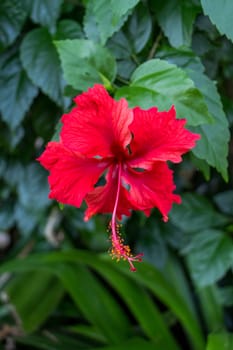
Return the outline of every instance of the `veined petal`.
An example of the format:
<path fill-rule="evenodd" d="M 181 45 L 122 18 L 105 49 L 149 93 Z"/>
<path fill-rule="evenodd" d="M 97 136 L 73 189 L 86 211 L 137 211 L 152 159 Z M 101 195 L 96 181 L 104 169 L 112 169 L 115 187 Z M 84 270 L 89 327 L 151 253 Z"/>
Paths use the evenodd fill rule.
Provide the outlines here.
<path fill-rule="evenodd" d="M 133 119 L 133 112 L 128 107 L 127 101 L 123 99 L 116 101 L 110 96 L 103 86 L 98 84 L 91 88 L 74 99 L 78 107 L 73 108 L 70 113 L 63 115 L 62 120 L 63 126 L 61 132 L 61 137 L 62 141 L 66 147 L 74 151 L 79 152 L 89 157 L 99 156 L 102 157 L 106 157 L 117 156 L 119 152 L 126 152 L 126 146 L 131 142 L 131 133 L 128 127 Z"/>
<path fill-rule="evenodd" d="M 169 220 L 167 216 L 172 206 L 173 202 L 180 203 L 181 201 L 180 196 L 172 193 L 175 189 L 175 185 L 173 181 L 172 171 L 168 167 L 166 163 L 162 162 L 155 162 L 152 168 L 143 172 L 138 172 L 133 169 L 125 168 L 122 173 L 122 177 L 125 182 L 130 186 L 129 193 L 129 199 L 133 207 L 139 210 L 143 210 L 148 217 L 151 209 L 155 207 L 159 209 L 163 216 L 163 220 L 165 221 Z"/>
<path fill-rule="evenodd" d="M 79 207 L 87 193 L 93 190 L 96 183 L 101 175 L 109 164 L 107 161 L 87 158 L 79 154 L 73 152 L 66 148 L 61 143 L 51 142 L 47 145 L 46 149 L 37 160 L 50 172 L 48 179 L 50 187 L 50 191 L 49 198 L 55 199 L 64 204 L 75 205 L 73 206 Z"/>
<path fill-rule="evenodd" d="M 177 163 L 181 161 L 181 156 L 195 146 L 195 142 L 200 138 L 200 135 L 195 134 L 184 128 L 186 121 L 185 119 L 176 119 L 176 114 L 174 106 L 167 112 L 160 112 L 154 107 L 147 110 L 143 110 L 138 107 L 133 110 L 134 114 L 134 118 L 130 128 L 133 134 L 133 138 L 130 147 L 132 153 L 130 161 L 130 167 L 140 167 L 146 169 L 150 168 L 154 161 L 170 161 Z"/>
<path fill-rule="evenodd" d="M 118 166 L 111 166 L 109 171 L 106 176 L 106 183 L 104 186 L 100 186 L 96 187 L 93 191 L 86 196 L 85 200 L 88 207 L 85 213 L 85 221 L 89 220 L 92 216 L 98 213 L 112 213 L 115 205 L 118 183 Z M 128 199 L 128 191 L 121 185 L 120 189 L 118 205 L 116 215 L 120 221 L 122 215 L 131 216 L 131 211 L 129 210 L 133 208 Z"/>

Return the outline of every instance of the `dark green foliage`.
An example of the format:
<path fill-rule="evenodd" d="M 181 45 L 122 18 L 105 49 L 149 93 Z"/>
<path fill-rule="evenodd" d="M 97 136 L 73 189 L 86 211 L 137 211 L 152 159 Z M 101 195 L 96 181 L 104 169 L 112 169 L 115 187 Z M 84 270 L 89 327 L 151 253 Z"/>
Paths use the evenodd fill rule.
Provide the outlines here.
<path fill-rule="evenodd" d="M 233 170 L 231 133 L 233 122 L 233 51 L 232 0 L 140 0 L 0 0 L 0 257 L 2 261 L 0 268 L 0 349 L 7 349 L 13 344 L 18 350 L 37 349 L 53 350 L 88 349 L 115 350 L 162 350 L 233 350 L 232 330 L 233 286 L 232 282 L 233 252 Z M 157 105 L 161 111 L 175 105 L 178 118 L 187 118 L 187 128 L 202 135 L 197 145 L 181 164 L 173 166 L 178 191 L 182 198 L 182 204 L 174 206 L 169 216 L 170 220 L 165 225 L 156 211 L 148 218 L 137 212 L 124 222 L 124 238 L 137 251 L 144 251 L 144 258 L 136 273 L 130 272 L 126 263 L 113 261 L 106 253 L 110 244 L 107 235 L 108 216 L 100 215 L 87 222 L 83 221 L 83 208 L 63 207 L 48 199 L 47 172 L 35 161 L 50 140 L 58 140 L 61 127 L 60 116 L 72 107 L 72 98 L 95 83 L 103 84 L 116 99 L 126 97 L 131 107 L 138 105 L 145 109 Z"/>

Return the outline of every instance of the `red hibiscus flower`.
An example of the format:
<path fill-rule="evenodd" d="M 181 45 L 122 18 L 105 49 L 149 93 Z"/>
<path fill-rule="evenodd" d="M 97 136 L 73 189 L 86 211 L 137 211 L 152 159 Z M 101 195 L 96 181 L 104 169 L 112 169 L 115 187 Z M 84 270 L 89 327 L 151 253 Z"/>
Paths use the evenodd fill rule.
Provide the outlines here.
<path fill-rule="evenodd" d="M 134 261 L 141 261 L 142 254 L 135 256 L 131 254 L 129 246 L 125 245 L 120 235 L 117 220 L 121 220 L 122 215 L 130 216 L 132 210 L 141 210 L 149 217 L 152 208 L 156 207 L 161 212 L 164 222 L 168 220 L 168 214 L 174 202 L 181 203 L 180 197 L 172 192 L 175 190 L 172 173 L 166 162 L 170 161 L 176 163 L 182 161 L 181 156 L 195 146 L 195 141 L 201 137 L 185 129 L 185 119 L 175 119 L 176 114 L 174 106 L 167 112 L 159 112 L 156 106 L 145 111 L 138 107 L 129 110 L 126 99 L 116 101 L 110 96 L 102 85 L 96 85 L 74 99 L 76 106 L 67 114 L 63 115 L 62 120 L 63 125 L 59 142 L 50 142 L 38 160 L 50 173 L 49 177 L 50 191 L 49 197 L 63 203 L 79 207 L 84 200 L 87 205 L 85 220 L 89 219 L 96 213 L 112 213 L 110 226 L 112 246 L 112 255 L 118 259 L 122 258 L 128 260 L 132 271 L 136 270 L 133 264 Z M 105 180 L 105 184 L 97 185 L 101 175 Z"/>

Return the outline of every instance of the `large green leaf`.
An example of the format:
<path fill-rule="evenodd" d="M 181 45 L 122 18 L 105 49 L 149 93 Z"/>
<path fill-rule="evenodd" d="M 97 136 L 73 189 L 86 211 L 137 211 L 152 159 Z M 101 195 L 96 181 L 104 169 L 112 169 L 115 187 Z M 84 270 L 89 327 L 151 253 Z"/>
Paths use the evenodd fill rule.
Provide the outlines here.
<path fill-rule="evenodd" d="M 10 302 L 14 305 L 22 323 L 23 329 L 27 332 L 36 331 L 54 310 L 64 293 L 64 289 L 61 283 L 50 273 L 43 271 L 34 271 L 17 275 L 7 286 L 6 291 L 10 299 Z"/>
<path fill-rule="evenodd" d="M 184 232 L 191 233 L 198 232 L 211 227 L 219 227 L 225 224 L 229 223 L 229 219 L 223 215 L 219 213 L 207 199 L 203 196 L 192 193 L 184 193 L 182 196 L 182 203 L 179 205 L 174 205 L 172 210 L 170 213 L 170 218 L 172 222 L 180 229 Z M 192 223 L 192 225 L 189 224 Z"/>
<path fill-rule="evenodd" d="M 75 39 L 77 40 L 71 40 L 57 41 L 56 44 L 61 60 L 65 78 L 68 84 L 79 90 L 84 90 L 96 83 L 103 83 L 105 79 L 111 82 L 114 80 L 116 73 L 116 63 L 114 58 L 108 50 L 98 44 L 96 44 L 89 40 Z"/>
<path fill-rule="evenodd" d="M 60 13 L 61 7 L 63 0 L 32 0 L 34 1 L 28 0 L 21 0 L 23 4 L 27 9 L 30 15 L 31 19 L 35 22 L 47 27 L 53 32 L 55 31 L 55 25 Z"/>
<path fill-rule="evenodd" d="M 41 167 L 37 163 L 33 163 L 25 167 L 21 178 L 19 182 L 18 189 L 19 201 L 24 207 L 29 209 L 38 213 L 41 209 L 42 210 L 49 205 L 48 192 L 47 176 L 47 172 Z"/>
<path fill-rule="evenodd" d="M 0 97 L 0 109 L 2 116 L 2 118 L 7 124 L 12 131 L 16 129 L 20 124 L 31 104 L 38 92 L 38 90 L 31 82 L 28 78 L 26 73 L 22 66 L 18 57 L 16 56 L 11 56 L 6 59 L 4 63 L 0 68 L 0 88 L 1 92 Z"/>
<path fill-rule="evenodd" d="M 142 338 L 136 337 L 115 346 L 110 346 L 93 349 L 94 350 L 143 350 L 161 350 L 161 346 L 160 343 L 158 343 L 150 342 Z"/>
<path fill-rule="evenodd" d="M 214 197 L 214 201 L 220 209 L 223 212 L 231 216 L 233 215 L 233 190 L 228 190 L 228 191 L 217 193 Z"/>
<path fill-rule="evenodd" d="M 29 76 L 35 85 L 39 86 L 44 93 L 60 106 L 67 106 L 67 99 L 63 95 L 64 83 L 58 55 L 55 47 L 53 43 L 53 38 L 46 28 L 40 28 L 31 31 L 25 36 L 21 46 L 20 55 L 23 65 Z M 72 21 L 65 20 L 58 23 L 58 29 L 54 36 L 56 39 L 63 38 L 73 38 L 82 35 L 79 25 Z"/>
<path fill-rule="evenodd" d="M 18 36 L 25 21 L 27 13 L 24 8 L 21 4 L 21 1 L 15 0 L 1 0 L 0 3 L 0 50 L 10 45 L 16 38 Z"/>
<path fill-rule="evenodd" d="M 201 331 L 198 322 L 184 299 L 164 277 L 161 272 L 147 263 L 139 264 L 137 273 L 133 274 L 125 265 L 125 262 L 120 262 L 117 264 L 111 260 L 104 258 L 99 258 L 92 253 L 81 251 L 74 251 L 70 250 L 70 251 L 31 256 L 24 260 L 13 260 L 5 264 L 0 267 L 0 272 L 22 271 L 26 271 L 37 268 L 51 269 L 54 273 L 59 272 L 57 268 L 57 264 L 62 262 L 67 264 L 68 262 L 77 263 L 84 263 L 89 265 L 100 273 L 102 272 L 103 262 L 113 268 L 118 270 L 129 278 L 133 279 L 138 283 L 150 289 L 154 295 L 160 299 L 167 307 L 173 311 L 190 337 L 196 349 L 203 349 L 203 340 Z"/>
<path fill-rule="evenodd" d="M 121 27 L 127 18 L 131 9 L 136 6 L 139 0 L 127 0 L 129 1 L 121 0 L 116 1 L 114 0 L 101 0 L 97 1 L 93 0 L 89 0 L 87 6 L 86 10 L 86 14 L 84 24 L 85 30 L 89 39 L 98 39 L 98 34 L 96 37 L 96 30 L 98 31 L 100 38 L 101 44 L 105 44 L 106 40 L 114 33 Z M 95 30 L 92 29 L 94 25 Z"/>
<path fill-rule="evenodd" d="M 196 282 L 200 286 L 204 286 L 212 284 L 220 279 L 226 273 L 228 269 L 233 267 L 233 243 L 232 239 L 223 232 L 218 230 L 211 229 L 207 229 L 199 232 L 194 235 L 189 245 L 187 245 L 185 249 L 190 267 L 191 273 Z"/>
<path fill-rule="evenodd" d="M 132 81 L 129 87 L 124 87 L 118 90 L 116 94 L 117 98 L 123 97 L 127 98 L 131 107 L 138 105 L 146 109 L 153 106 L 157 106 L 161 110 L 167 110 L 174 104 L 176 108 L 178 118 L 186 118 L 189 125 L 198 125 L 210 122 L 212 119 L 208 111 L 207 107 L 201 94 L 195 87 L 192 81 L 184 71 L 174 65 L 159 59 L 153 59 L 139 66 L 132 75 Z"/>
<path fill-rule="evenodd" d="M 39 86 L 43 92 L 49 96 L 53 101 L 62 106 L 64 103 L 62 93 L 63 88 L 62 77 L 62 72 L 60 66 L 59 58 L 56 51 L 54 44 L 53 46 L 52 38 L 47 29 L 43 28 L 39 28 L 31 31 L 25 36 L 21 46 L 21 57 L 22 63 L 29 76 L 35 85 Z"/>
<path fill-rule="evenodd" d="M 206 350 L 232 350 L 233 348 L 233 334 L 231 333 L 227 333 L 223 332 L 221 333 L 214 333 L 209 335 L 208 338 L 208 342 Z"/>
<path fill-rule="evenodd" d="M 224 329 L 224 311 L 220 302 L 220 298 L 219 296 L 217 287 L 215 285 L 211 285 L 211 286 L 202 287 L 197 289 L 198 298 L 199 298 L 202 310 L 203 315 L 209 332 L 214 331 L 221 329 Z"/>
<path fill-rule="evenodd" d="M 205 14 L 209 16 L 211 20 L 216 26 L 220 32 L 221 34 L 225 34 L 227 37 L 233 41 L 233 30 L 232 21 L 233 5 L 232 0 L 226 0 L 222 1 L 216 0 L 201 0 L 201 3 Z"/>
<path fill-rule="evenodd" d="M 124 30 L 129 41 L 130 45 L 132 49 L 132 53 L 138 53 L 142 51 L 142 50 L 145 46 L 151 34 L 152 30 L 152 19 L 149 13 L 149 12 L 148 8 L 141 3 L 139 3 L 137 7 L 134 9 L 133 13 L 129 18 L 124 28 Z"/>
<path fill-rule="evenodd" d="M 124 341 L 117 345 L 110 345 L 102 347 L 95 347 L 93 344 L 90 349 L 89 344 L 83 341 L 74 339 L 70 336 L 66 337 L 56 333 L 52 333 L 53 337 L 40 336 L 32 335 L 21 337 L 16 339 L 17 343 L 26 345 L 31 346 L 31 349 L 52 350 L 72 350 L 76 349 L 79 350 L 83 349 L 100 350 L 157 350 L 161 350 L 160 344 L 156 344 L 139 337 L 134 337 Z"/>
<path fill-rule="evenodd" d="M 117 74 L 124 78 L 129 79 L 132 73 L 135 69 L 137 65 L 138 61 L 137 54 L 144 48 L 148 41 L 151 34 L 152 28 L 152 21 L 148 11 L 147 7 L 140 3 L 134 10 L 132 14 L 122 29 L 113 35 L 111 39 L 109 40 L 107 45 L 114 54 L 114 55 L 117 60 L 117 67 L 118 65 Z"/>
<path fill-rule="evenodd" d="M 77 339 L 69 334 L 68 336 L 59 331 L 55 332 L 52 330 L 51 334 L 49 331 L 50 336 L 45 332 L 39 334 L 29 334 L 16 338 L 15 340 L 17 344 L 21 344 L 26 346 L 26 349 L 30 349 L 37 350 L 35 349 L 44 350 L 71 350 L 75 349 L 79 350 L 84 349 L 90 349 L 89 342 L 85 341 L 81 339 Z"/>
<path fill-rule="evenodd" d="M 108 281 L 113 288 L 117 291 L 136 319 L 147 337 L 148 337 L 156 343 L 160 344 L 160 348 L 177 349 L 177 345 L 170 333 L 161 314 L 154 303 L 149 295 L 141 285 L 129 279 L 121 273 L 104 262 L 98 261 L 96 268 L 101 275 Z"/>
<path fill-rule="evenodd" d="M 199 73 L 192 71 L 194 72 L 190 72 L 190 76 L 193 80 L 198 88 L 202 93 L 205 99 L 209 111 L 214 118 L 214 123 L 207 125 L 201 125 L 196 128 L 195 127 L 195 131 L 201 134 L 201 139 L 193 150 L 193 154 L 197 157 L 203 160 L 207 161 L 208 164 L 216 168 L 227 182 L 228 178 L 228 145 L 230 138 L 229 125 L 226 117 L 224 113 L 222 104 L 216 86 L 213 81 L 203 74 Z"/>
<path fill-rule="evenodd" d="M 166 0 L 168 1 L 160 0 L 155 1 L 153 6 L 159 23 L 169 41 L 172 46 L 177 47 L 184 45 L 185 46 L 190 46 L 191 44 L 193 25 L 196 16 L 200 8 L 191 1 L 177 0 Z"/>
<path fill-rule="evenodd" d="M 227 163 L 228 150 L 228 145 L 230 137 L 229 127 L 227 119 L 223 110 L 223 107 L 215 83 L 204 74 L 204 67 L 198 57 L 190 50 L 165 50 L 159 55 L 172 63 L 174 63 L 183 68 L 194 82 L 196 86 L 201 92 L 203 96 L 209 112 L 213 118 L 214 122 L 207 125 L 200 125 L 193 130 L 201 134 L 201 138 L 192 152 L 197 157 L 203 161 L 216 168 L 222 175 L 226 181 L 228 177 L 227 171 L 228 161 Z"/>
<path fill-rule="evenodd" d="M 71 296 L 88 321 L 94 325 L 110 343 L 118 343 L 125 338 L 129 331 L 129 322 L 127 317 L 122 308 L 118 304 L 112 295 L 108 291 L 86 267 L 80 264 L 59 264 L 56 269 L 56 273 L 61 280 L 64 286 Z"/>

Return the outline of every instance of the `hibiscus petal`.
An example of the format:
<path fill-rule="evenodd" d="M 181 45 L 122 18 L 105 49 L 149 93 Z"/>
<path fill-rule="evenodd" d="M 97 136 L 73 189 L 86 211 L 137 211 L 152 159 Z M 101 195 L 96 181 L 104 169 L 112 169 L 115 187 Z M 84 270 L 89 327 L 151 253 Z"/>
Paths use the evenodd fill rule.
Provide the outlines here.
<path fill-rule="evenodd" d="M 150 168 L 154 161 L 165 161 L 169 160 L 176 163 L 182 161 L 181 156 L 195 146 L 195 141 L 199 139 L 201 135 L 195 134 L 184 128 L 186 121 L 185 119 L 175 119 L 176 115 L 175 107 L 173 107 L 167 112 L 160 112 L 154 107 L 147 110 L 143 110 L 138 107 L 134 108 L 134 119 L 130 127 L 133 134 L 133 139 L 130 146 L 132 153 L 130 162 L 130 166 L 135 167 L 141 167 L 145 169 Z"/>
<path fill-rule="evenodd" d="M 72 152 L 60 143 L 54 142 L 49 142 L 46 149 L 37 160 L 50 172 L 48 179 L 50 186 L 50 190 L 49 198 L 53 198 L 62 203 L 72 205 L 79 207 L 87 193 L 93 190 L 94 186 L 103 172 L 109 164 L 108 162 L 101 160 L 87 158 L 79 154 Z"/>
<path fill-rule="evenodd" d="M 181 201 L 180 196 L 173 194 L 173 192 L 175 189 L 175 185 L 173 181 L 173 177 L 172 172 L 168 167 L 166 163 L 162 162 L 155 162 L 151 170 L 146 170 L 143 172 L 138 172 L 133 169 L 128 168 L 124 168 L 122 175 L 123 180 L 130 186 L 129 193 L 129 199 L 133 207 L 139 210 L 143 210 L 148 217 L 150 213 L 150 209 L 155 207 L 159 209 L 163 216 L 163 220 L 165 221 L 169 220 L 167 216 L 172 206 L 173 202 L 180 203 Z"/>
<path fill-rule="evenodd" d="M 89 220 L 92 216 L 98 213 L 112 213 L 115 205 L 118 185 L 118 174 L 116 166 L 111 166 L 109 171 L 106 177 L 106 183 L 104 186 L 100 186 L 96 187 L 93 191 L 86 196 L 85 200 L 88 207 L 85 213 L 85 221 Z M 133 209 L 132 205 L 129 201 L 128 196 L 128 191 L 121 185 L 120 189 L 118 205 L 116 215 L 120 221 L 122 215 L 131 216 L 131 209 Z"/>
<path fill-rule="evenodd" d="M 126 100 L 122 99 L 117 102 L 110 96 L 103 86 L 98 84 L 91 88 L 74 99 L 78 107 L 73 108 L 70 113 L 63 115 L 62 120 L 63 125 L 61 133 L 61 138 L 65 146 L 74 151 L 79 152 L 89 157 L 97 156 L 104 157 L 118 156 L 119 153 L 125 152 L 126 146 L 131 142 L 131 133 L 128 127 L 133 119 L 133 112 L 129 108 Z"/>

